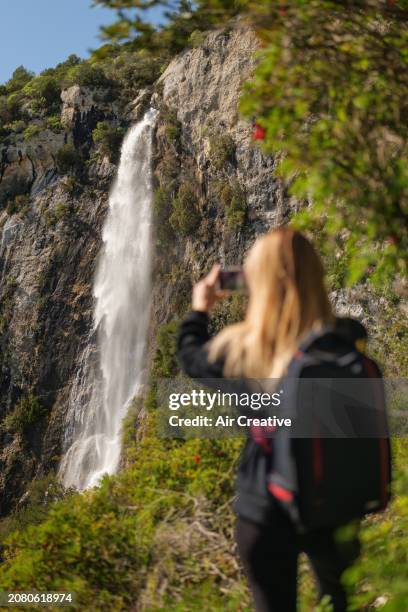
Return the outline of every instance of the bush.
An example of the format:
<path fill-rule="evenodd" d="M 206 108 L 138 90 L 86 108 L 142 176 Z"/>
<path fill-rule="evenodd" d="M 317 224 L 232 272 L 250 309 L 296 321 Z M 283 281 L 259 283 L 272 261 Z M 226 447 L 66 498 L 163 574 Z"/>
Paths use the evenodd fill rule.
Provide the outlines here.
<path fill-rule="evenodd" d="M 191 34 L 189 38 L 189 45 L 193 48 L 195 48 L 203 44 L 204 41 L 206 36 L 205 33 L 199 30 L 194 30 Z"/>
<path fill-rule="evenodd" d="M 58 132 L 63 130 L 64 129 L 62 125 L 60 116 L 58 115 L 53 115 L 46 118 L 46 124 L 47 128 L 55 132 Z"/>
<path fill-rule="evenodd" d="M 23 92 L 25 96 L 29 97 L 32 101 L 32 106 L 33 110 L 44 110 L 48 112 L 57 111 L 61 104 L 61 87 L 54 76 L 41 75 L 31 80 L 24 88 Z"/>
<path fill-rule="evenodd" d="M 12 412 L 9 413 L 3 420 L 1 424 L 4 429 L 12 433 L 17 433 L 24 434 L 32 425 L 43 417 L 46 413 L 46 411 L 37 398 L 31 392 L 27 395 L 19 399 Z"/>
<path fill-rule="evenodd" d="M 173 211 L 169 219 L 170 224 L 174 231 L 180 233 L 185 236 L 187 236 L 197 228 L 200 222 L 200 216 L 197 207 L 197 201 L 196 188 L 192 181 L 185 181 L 180 187 L 177 195 L 173 201 Z"/>
<path fill-rule="evenodd" d="M 227 162 L 233 163 L 235 159 L 235 154 L 236 146 L 234 141 L 230 135 L 226 134 L 219 134 L 210 136 L 210 150 L 211 162 L 216 170 L 221 170 Z"/>
<path fill-rule="evenodd" d="M 25 85 L 34 77 L 34 73 L 29 71 L 22 66 L 20 66 L 14 70 L 11 78 L 6 82 L 5 87 L 8 94 L 18 91 L 22 90 Z"/>
<path fill-rule="evenodd" d="M 242 226 L 245 220 L 247 208 L 244 192 L 238 181 L 231 183 L 227 183 L 221 188 L 220 195 L 220 199 L 224 206 L 227 227 L 232 230 L 237 230 Z"/>
<path fill-rule="evenodd" d="M 155 221 L 154 225 L 157 238 L 159 245 L 164 246 L 174 237 L 173 229 L 169 222 L 169 218 L 172 211 L 172 204 L 174 189 L 174 184 L 171 182 L 165 186 L 160 186 L 156 188 L 154 195 L 154 213 Z"/>
<path fill-rule="evenodd" d="M 54 211 L 55 217 L 57 222 L 67 217 L 70 211 L 70 207 L 68 203 L 64 202 L 57 202 L 55 206 Z"/>
<path fill-rule="evenodd" d="M 58 170 L 62 173 L 72 171 L 77 162 L 78 156 L 76 151 L 73 145 L 68 143 L 64 145 L 58 151 L 56 155 L 56 162 Z"/>
<path fill-rule="evenodd" d="M 66 490 L 53 473 L 50 473 L 43 477 L 33 480 L 30 484 L 22 502 L 19 503 L 16 511 L 12 514 L 0 520 L 0 541 L 3 542 L 8 535 L 17 530 L 22 530 L 26 528 L 30 525 L 38 524 L 45 520 L 52 504 L 62 499 L 72 492 L 70 490 Z"/>
<path fill-rule="evenodd" d="M 165 123 L 165 131 L 168 142 L 176 146 L 177 146 L 180 140 L 182 129 L 182 125 L 178 119 L 176 110 L 170 109 L 164 113 L 163 119 Z"/>
<path fill-rule="evenodd" d="M 117 57 L 104 61 L 106 73 L 113 81 L 116 92 L 116 98 L 121 100 L 122 106 L 131 101 L 139 90 L 152 84 L 157 80 L 161 73 L 163 62 L 161 57 L 152 54 L 144 50 L 136 52 L 126 52 L 122 51 Z"/>
<path fill-rule="evenodd" d="M 112 124 L 106 121 L 98 122 L 96 127 L 93 131 L 92 136 L 95 144 L 98 148 L 102 155 L 106 155 L 114 163 L 118 161 L 120 150 L 124 135 L 124 131 L 122 128 L 113 126 Z"/>
<path fill-rule="evenodd" d="M 7 213 L 10 215 L 18 213 L 24 214 L 28 211 L 29 205 L 29 195 L 26 194 L 22 195 L 18 195 L 7 203 Z"/>
<path fill-rule="evenodd" d="M 62 189 L 64 193 L 71 195 L 74 193 L 76 186 L 76 181 L 74 177 L 75 176 L 64 176 L 60 184 Z"/>
<path fill-rule="evenodd" d="M 64 87 L 69 87 L 76 84 L 82 87 L 105 88 L 109 87 L 113 84 L 110 79 L 108 79 L 104 71 L 101 67 L 93 65 L 88 62 L 83 62 L 69 69 L 64 82 Z"/>
<path fill-rule="evenodd" d="M 6 99 L 5 106 L 0 111 L 2 116 L 6 119 L 6 123 L 12 122 L 17 120 L 24 119 L 22 109 L 22 105 L 24 101 L 24 95 L 20 92 L 16 92 L 9 95 Z"/>
<path fill-rule="evenodd" d="M 43 128 L 37 124 L 29 124 L 23 133 L 24 140 L 27 141 L 33 138 L 39 134 L 42 130 Z"/>
<path fill-rule="evenodd" d="M 26 126 L 26 125 L 25 121 L 21 120 L 16 120 L 7 126 L 9 129 L 16 133 L 21 133 L 25 130 Z"/>

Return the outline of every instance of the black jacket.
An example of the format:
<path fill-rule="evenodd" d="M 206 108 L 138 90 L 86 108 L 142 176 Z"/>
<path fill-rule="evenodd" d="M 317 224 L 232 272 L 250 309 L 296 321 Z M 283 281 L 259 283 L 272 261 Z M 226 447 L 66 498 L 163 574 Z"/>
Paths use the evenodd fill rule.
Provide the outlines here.
<path fill-rule="evenodd" d="M 260 445 L 248 438 L 242 451 L 238 469 L 236 485 L 237 495 L 234 505 L 235 512 L 240 516 L 257 523 L 267 524 L 271 521 L 274 514 L 276 501 L 266 488 L 266 476 L 270 471 L 271 467 L 272 455 L 265 453 Z M 224 362 L 220 360 L 213 363 L 209 363 L 206 345 L 211 338 L 208 330 L 209 318 L 207 314 L 202 312 L 191 311 L 180 325 L 177 348 L 177 356 L 183 370 L 187 375 L 195 379 L 223 379 L 223 372 Z M 356 321 L 349 319 L 339 319 L 337 323 L 343 334 L 348 335 L 350 341 L 354 342 L 357 338 L 366 338 L 366 333 L 364 327 Z M 229 386 L 230 391 L 234 381 L 230 381 Z M 242 391 L 242 382 L 238 390 Z"/>

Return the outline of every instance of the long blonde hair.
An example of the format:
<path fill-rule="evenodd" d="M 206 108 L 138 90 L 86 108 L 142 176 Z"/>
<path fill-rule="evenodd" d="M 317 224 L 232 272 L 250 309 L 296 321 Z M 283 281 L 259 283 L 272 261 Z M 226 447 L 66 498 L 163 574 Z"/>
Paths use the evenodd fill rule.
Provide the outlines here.
<path fill-rule="evenodd" d="M 229 376 L 242 376 L 256 378 L 278 378 L 283 374 L 301 339 L 313 328 L 329 323 L 334 319 L 324 282 L 324 271 L 322 263 L 314 248 L 307 238 L 299 232 L 286 227 L 274 230 L 259 238 L 252 247 L 244 264 L 244 271 L 249 293 L 249 301 L 245 318 L 242 322 L 226 327 L 209 343 L 209 359 L 213 361 L 221 357 L 225 359 L 224 373 Z"/>

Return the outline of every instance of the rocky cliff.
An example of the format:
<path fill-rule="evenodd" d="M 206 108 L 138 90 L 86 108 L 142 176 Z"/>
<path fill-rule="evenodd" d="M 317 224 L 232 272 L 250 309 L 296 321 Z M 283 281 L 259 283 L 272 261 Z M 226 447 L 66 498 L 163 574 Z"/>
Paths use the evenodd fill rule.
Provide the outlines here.
<path fill-rule="evenodd" d="M 157 326 L 179 315 L 187 306 L 191 281 L 207 269 L 211 262 L 237 263 L 256 235 L 284 216 L 282 188 L 270 178 L 274 160 L 263 156 L 251 141 L 251 126 L 241 121 L 238 114 L 238 101 L 241 84 L 253 65 L 252 53 L 256 46 L 255 35 L 243 29 L 209 33 L 202 44 L 175 58 L 155 85 L 140 91 L 133 104 L 123 110 L 103 90 L 75 85 L 62 92 L 61 130 L 50 130 L 35 118 L 29 123 L 30 133 L 13 133 L 1 150 L 0 213 L 0 345 L 1 349 L 0 400 L 0 483 L 1 513 L 7 513 L 18 501 L 30 481 L 57 467 L 61 456 L 64 421 L 71 388 L 78 373 L 78 360 L 88 338 L 92 320 L 92 282 L 108 195 L 115 167 L 94 143 L 92 133 L 100 120 L 127 126 L 152 103 L 160 112 L 155 138 L 154 172 L 157 257 L 155 264 L 153 312 L 150 338 L 153 344 Z"/>

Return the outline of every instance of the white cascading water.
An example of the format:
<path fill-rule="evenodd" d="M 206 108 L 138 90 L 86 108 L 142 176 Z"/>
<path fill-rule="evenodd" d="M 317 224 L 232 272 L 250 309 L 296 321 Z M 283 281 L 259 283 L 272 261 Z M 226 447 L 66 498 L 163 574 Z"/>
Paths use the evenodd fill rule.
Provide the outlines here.
<path fill-rule="evenodd" d="M 94 282 L 94 323 L 89 342 L 84 351 L 70 397 L 65 441 L 66 451 L 60 466 L 60 474 L 66 487 L 73 486 L 82 490 L 96 485 L 104 473 L 115 473 L 119 463 L 121 446 L 121 423 L 131 401 L 140 386 L 150 306 L 152 249 L 151 242 L 151 214 L 152 192 L 151 176 L 152 132 L 157 112 L 151 108 L 139 123 L 131 128 L 123 141 L 117 177 L 109 198 L 109 209 L 102 236 L 103 245 Z"/>

